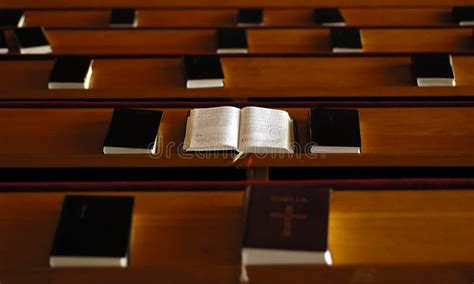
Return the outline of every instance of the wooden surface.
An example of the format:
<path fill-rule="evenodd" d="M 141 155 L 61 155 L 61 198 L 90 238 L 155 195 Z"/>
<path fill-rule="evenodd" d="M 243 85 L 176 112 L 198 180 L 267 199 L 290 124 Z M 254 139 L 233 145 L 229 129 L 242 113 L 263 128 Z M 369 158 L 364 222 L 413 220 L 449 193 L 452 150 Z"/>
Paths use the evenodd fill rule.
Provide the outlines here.
<path fill-rule="evenodd" d="M 389 97 L 440 97 L 455 98 L 464 96 L 469 97 L 474 93 L 474 77 L 472 73 L 474 66 L 474 57 L 464 56 L 454 56 L 453 61 L 457 87 L 417 87 L 412 76 L 409 57 L 304 57 L 300 58 L 294 57 L 283 58 L 273 57 L 222 57 L 221 61 L 225 77 L 225 88 L 186 90 L 182 70 L 180 58 L 112 59 L 96 59 L 93 66 L 94 71 L 90 90 L 48 90 L 48 77 L 53 64 L 53 60 L 12 60 L 0 61 L 0 100 L 43 99 L 54 100 L 67 99 L 174 99 L 189 100 L 195 98 L 231 99 L 262 98 L 305 98 L 370 97 L 374 98 Z"/>
<path fill-rule="evenodd" d="M 402 6 L 409 7 L 416 7 L 420 6 L 431 7 L 449 7 L 453 5 L 470 5 L 474 4 L 471 0 L 452 0 L 448 2 L 444 0 L 386 0 L 382 1 L 368 0 L 294 0 L 290 1 L 286 0 L 240 0 L 228 1 L 204 0 L 197 2 L 194 0 L 173 1 L 169 0 L 135 0 L 132 5 L 129 0 L 105 0 L 98 2 L 94 0 L 61 1 L 53 0 L 45 0 L 41 1 L 31 0 L 2 0 L 2 7 L 9 8 L 98 8 L 123 7 L 128 8 L 132 6 L 136 8 L 144 8 L 154 7 L 159 8 L 194 7 L 199 8 L 210 7 L 214 8 L 221 7 L 230 7 L 234 8 L 247 7 L 306 7 L 308 8 L 321 7 L 398 7 Z"/>
<path fill-rule="evenodd" d="M 397 8 L 344 8 L 340 10 L 345 19 L 347 26 L 365 26 L 369 27 L 386 26 L 424 26 L 428 27 L 445 26 L 457 26 L 458 24 L 453 20 L 450 7 L 435 8 L 431 7 L 407 8 L 399 7 Z M 191 28 L 202 27 L 232 27 L 237 25 L 237 9 L 186 9 L 138 9 L 138 27 L 187 27 Z M 109 27 L 110 10 L 102 9 L 90 10 L 27 10 L 25 16 L 25 26 L 66 27 L 82 28 Z M 312 8 L 303 9 L 287 8 L 273 9 L 269 8 L 264 10 L 264 27 L 317 27 L 312 18 Z"/>
<path fill-rule="evenodd" d="M 160 128 L 163 148 L 158 158 L 145 155 L 102 155 L 102 147 L 111 117 L 112 109 L 2 109 L 0 113 L 0 167 L 159 167 L 210 166 L 227 167 L 232 166 L 233 154 L 193 154 L 179 155 L 180 146 L 184 138 L 186 113 L 189 109 L 166 109 Z M 278 166 L 474 166 L 474 127 L 474 108 L 359 108 L 362 146 L 362 154 L 303 155 L 255 157 L 253 165 L 257 167 Z M 298 140 L 303 150 L 308 141 L 308 125 L 307 121 L 308 109 L 287 109 L 296 123 L 299 135 Z M 247 162 L 243 160 L 233 166 L 243 166 Z"/>
<path fill-rule="evenodd" d="M 151 54 L 155 55 L 212 54 L 216 54 L 215 29 L 90 29 L 86 30 L 78 29 L 71 30 L 65 29 L 46 29 L 46 34 L 50 42 L 54 55 L 72 54 L 109 55 L 124 55 Z M 361 37 L 365 53 L 399 53 L 422 52 L 474 52 L 474 45 L 472 37 L 472 29 L 466 28 L 446 28 L 406 29 L 387 28 L 383 29 L 361 29 Z M 250 54 L 333 54 L 330 45 L 329 28 L 318 28 L 316 29 L 249 29 L 247 33 Z M 12 41 L 12 34 L 8 32 L 10 44 L 10 54 L 19 54 L 18 49 Z"/>
<path fill-rule="evenodd" d="M 0 278 L 3 284 L 28 283 L 131 283 L 156 283 L 157 279 L 164 283 L 238 283 L 240 256 L 241 217 L 243 196 L 242 192 L 179 192 L 139 193 L 125 192 L 120 195 L 133 195 L 136 199 L 133 222 L 130 262 L 130 267 L 125 269 L 48 269 L 48 257 L 63 196 L 63 193 L 13 193 L 0 195 L 0 267 Z M 252 274 L 257 283 L 309 283 L 313 280 L 328 277 L 330 281 L 321 283 L 431 283 L 469 284 L 473 280 L 474 246 L 472 239 L 474 232 L 474 190 L 421 191 L 413 190 L 399 191 L 334 191 L 331 197 L 329 229 L 329 242 L 334 264 L 331 268 L 323 266 L 301 267 L 292 270 L 293 274 L 284 274 L 282 269 L 261 270 Z"/>

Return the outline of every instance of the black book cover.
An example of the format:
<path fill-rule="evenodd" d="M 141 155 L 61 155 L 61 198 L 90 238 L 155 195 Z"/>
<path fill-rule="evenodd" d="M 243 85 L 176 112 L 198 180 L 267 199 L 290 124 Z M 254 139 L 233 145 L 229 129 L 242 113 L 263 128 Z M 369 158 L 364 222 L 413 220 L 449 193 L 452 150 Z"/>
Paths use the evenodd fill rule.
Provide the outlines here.
<path fill-rule="evenodd" d="M 452 68 L 449 54 L 418 54 L 412 55 L 411 60 L 411 65 L 413 73 L 415 78 L 454 78 L 454 74 Z"/>
<path fill-rule="evenodd" d="M 328 229 L 329 201 L 330 190 L 326 188 L 317 188 L 313 186 L 293 185 L 254 185 L 247 193 L 245 224 L 243 247 L 250 248 L 314 251 L 327 251 Z"/>
<path fill-rule="evenodd" d="M 0 49 L 8 49 L 8 48 L 5 35 L 3 30 L 0 29 Z"/>
<path fill-rule="evenodd" d="M 104 143 L 104 147 L 138 148 L 139 149 L 151 149 L 156 139 L 161 120 L 163 113 L 163 111 L 145 110 L 122 108 L 116 108 L 113 113 L 112 120 L 110 124 L 108 133 Z"/>
<path fill-rule="evenodd" d="M 16 27 L 18 26 L 20 21 L 24 14 L 24 10 L 16 9 L 4 9 L 0 10 L 0 26 L 7 26 Z"/>
<path fill-rule="evenodd" d="M 91 59 L 87 57 L 75 56 L 66 56 L 64 57 L 60 57 L 55 60 L 51 74 L 50 72 L 49 82 L 53 82 L 68 83 L 68 82 L 75 83 L 83 83 L 85 80 L 87 74 L 92 63 Z"/>
<path fill-rule="evenodd" d="M 136 10 L 134 9 L 112 9 L 111 13 L 110 24 L 113 25 L 134 25 L 136 21 Z"/>
<path fill-rule="evenodd" d="M 361 143 L 358 110 L 354 109 L 334 109 L 312 108 L 309 115 L 310 125 L 310 142 L 315 145 L 320 146 L 347 147 L 360 147 Z"/>
<path fill-rule="evenodd" d="M 474 6 L 457 6 L 452 8 L 452 15 L 455 21 L 458 22 L 474 21 Z"/>
<path fill-rule="evenodd" d="M 217 43 L 217 49 L 247 49 L 247 34 L 245 29 L 237 28 L 220 28 L 222 29 L 217 29 L 216 33 Z"/>
<path fill-rule="evenodd" d="M 314 21 L 318 24 L 327 24 L 340 23 L 344 23 L 345 21 L 342 15 L 339 10 L 340 9 L 334 8 L 317 8 L 313 10 L 313 17 Z"/>
<path fill-rule="evenodd" d="M 44 33 L 44 30 L 40 27 L 32 27 L 28 28 L 19 28 L 15 29 L 14 34 L 17 42 L 20 47 L 21 48 L 25 48 L 43 46 L 49 46 L 49 42 Z"/>
<path fill-rule="evenodd" d="M 243 9 L 239 9 L 238 16 L 238 24 L 249 25 L 262 25 L 263 23 L 263 9 L 249 8 L 241 8 Z"/>
<path fill-rule="evenodd" d="M 205 55 L 201 56 L 183 56 L 182 61 L 183 68 L 186 80 L 191 80 L 214 79 L 224 79 L 224 75 L 221 66 L 220 57 L 215 55 Z"/>
<path fill-rule="evenodd" d="M 127 256 L 129 244 L 133 210 L 134 198 L 122 196 L 90 196 L 66 195 L 64 199 L 61 213 L 57 227 L 54 242 L 51 251 L 51 256 L 105 257 L 113 257 L 122 258 Z"/>
<path fill-rule="evenodd" d="M 362 49 L 362 45 L 361 41 L 360 32 L 358 28 L 344 28 L 331 28 L 330 35 L 331 43 L 333 48 L 341 48 L 358 49 Z"/>

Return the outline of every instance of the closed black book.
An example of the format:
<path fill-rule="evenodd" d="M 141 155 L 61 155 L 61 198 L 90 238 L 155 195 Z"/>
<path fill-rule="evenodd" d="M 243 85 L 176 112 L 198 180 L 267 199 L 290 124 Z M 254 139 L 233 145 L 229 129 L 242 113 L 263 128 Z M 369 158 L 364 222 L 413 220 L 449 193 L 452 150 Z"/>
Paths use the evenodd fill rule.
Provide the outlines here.
<path fill-rule="evenodd" d="M 454 19 L 459 25 L 464 26 L 470 26 L 474 25 L 474 6 L 457 6 L 452 8 L 452 15 Z"/>
<path fill-rule="evenodd" d="M 43 28 L 39 27 L 30 27 L 28 28 L 18 28 L 14 30 L 14 36 L 21 53 L 24 54 L 47 53 L 51 53 L 51 47 L 49 42 L 46 36 Z"/>
<path fill-rule="evenodd" d="M 7 44 L 5 35 L 3 30 L 0 29 L 0 54 L 4 54 L 8 53 L 8 46 Z"/>
<path fill-rule="evenodd" d="M 98 266 L 125 267 L 128 265 L 128 256 L 134 201 L 134 197 L 118 196 L 90 196 L 66 195 L 64 199 L 62 209 L 50 255 L 50 267 L 75 267 Z"/>
<path fill-rule="evenodd" d="M 361 142 L 358 110 L 354 109 L 336 109 L 312 108 L 309 113 L 310 131 L 310 141 L 312 145 L 310 151 L 312 153 L 360 153 Z"/>
<path fill-rule="evenodd" d="M 104 142 L 103 151 L 104 154 L 156 154 L 158 146 L 158 132 L 163 112 L 161 111 L 145 110 L 122 108 L 115 108 L 113 114 L 108 133 Z"/>
<path fill-rule="evenodd" d="M 90 84 L 90 80 L 92 75 L 92 59 L 87 57 L 75 56 L 67 56 L 63 57 L 60 57 L 55 60 L 52 71 L 50 73 L 48 87 L 50 89 L 88 89 Z"/>
<path fill-rule="evenodd" d="M 245 29 L 237 28 L 220 28 L 222 29 L 217 29 L 216 33 L 217 49 L 217 53 L 221 54 L 222 53 L 248 53 L 247 34 Z"/>
<path fill-rule="evenodd" d="M 317 8 L 313 10 L 313 19 L 317 24 L 325 26 L 345 26 L 345 22 L 344 18 L 340 12 L 339 9 L 335 8 Z"/>
<path fill-rule="evenodd" d="M 447 54 L 435 53 L 430 54 L 418 54 L 412 55 L 411 62 L 412 71 L 415 78 L 418 86 L 455 86 L 455 78 L 452 66 L 452 59 L 451 55 Z"/>
<path fill-rule="evenodd" d="M 215 55 L 206 55 L 202 56 L 184 56 L 182 59 L 182 64 L 187 88 L 207 88 L 224 87 L 224 76 L 223 71 L 221 66 L 220 57 Z"/>
<path fill-rule="evenodd" d="M 237 22 L 238 26 L 259 26 L 263 25 L 264 21 L 263 13 L 263 9 L 249 8 L 241 8 L 243 9 L 239 9 Z"/>
<path fill-rule="evenodd" d="M 246 266 L 253 265 L 333 264 L 328 247 L 328 223 L 330 190 L 326 188 L 319 188 L 309 185 L 254 185 L 246 191 L 246 198 L 243 242 L 242 247 L 242 280 L 247 280 Z"/>
<path fill-rule="evenodd" d="M 112 9 L 111 14 L 110 22 L 110 26 L 123 27 L 136 27 L 137 25 L 137 11 L 134 9 Z"/>
<path fill-rule="evenodd" d="M 12 27 L 22 27 L 24 23 L 24 10 L 16 9 L 1 9 L 0 12 L 0 26 L 7 27 L 5 26 Z"/>
<path fill-rule="evenodd" d="M 357 28 L 346 28 L 341 27 L 337 28 L 331 28 L 330 34 L 330 38 L 333 52 L 362 52 L 363 50 L 361 38 L 360 34 L 360 30 Z"/>

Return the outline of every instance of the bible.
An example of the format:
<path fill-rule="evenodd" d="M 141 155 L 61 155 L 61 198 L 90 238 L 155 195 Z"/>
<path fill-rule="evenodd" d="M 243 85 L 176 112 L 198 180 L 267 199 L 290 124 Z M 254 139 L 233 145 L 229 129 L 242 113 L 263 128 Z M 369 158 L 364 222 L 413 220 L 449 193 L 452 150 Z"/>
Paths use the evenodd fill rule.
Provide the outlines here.
<path fill-rule="evenodd" d="M 5 26 L 12 27 L 19 27 L 17 28 L 23 27 L 25 19 L 24 10 L 16 9 L 4 9 L 0 10 L 0 26 L 5 27 Z"/>
<path fill-rule="evenodd" d="M 224 151 L 229 150 L 241 153 L 293 153 L 294 133 L 293 121 L 286 111 L 257 107 L 246 107 L 242 109 L 228 106 L 221 107 L 194 109 L 190 111 L 187 121 L 185 137 L 183 148 L 186 151 Z"/>
<path fill-rule="evenodd" d="M 137 11 L 134 9 L 112 9 L 111 13 L 110 22 L 110 26 L 113 27 L 136 27 L 137 25 Z"/>
<path fill-rule="evenodd" d="M 5 35 L 3 30 L 0 30 L 0 54 L 7 54 L 9 51 Z"/>
<path fill-rule="evenodd" d="M 217 49 L 217 54 L 231 54 L 248 53 L 247 34 L 245 29 L 237 28 L 220 28 L 222 29 L 217 29 L 216 33 Z"/>
<path fill-rule="evenodd" d="M 474 6 L 457 6 L 452 8 L 452 15 L 454 20 L 461 26 L 474 26 Z"/>
<path fill-rule="evenodd" d="M 237 25 L 242 27 L 251 26 L 262 26 L 264 21 L 263 13 L 263 9 L 255 8 L 241 8 L 243 9 L 239 9 L 238 14 Z"/>
<path fill-rule="evenodd" d="M 309 129 L 311 146 L 310 151 L 312 153 L 360 153 L 361 144 L 359 120 L 358 109 L 334 109 L 312 108 L 309 113 L 309 119 L 310 125 Z"/>
<path fill-rule="evenodd" d="M 52 51 L 50 44 L 46 36 L 43 28 L 39 27 L 33 27 L 29 28 L 18 28 L 14 30 L 14 36 L 17 44 L 19 48 L 21 54 L 40 54 L 51 53 Z"/>
<path fill-rule="evenodd" d="M 92 76 L 92 66 L 93 60 L 89 58 L 85 57 L 77 56 L 67 56 L 63 57 L 58 57 L 55 61 L 51 72 L 49 78 L 48 89 L 88 89 L 90 85 L 90 81 Z"/>
<path fill-rule="evenodd" d="M 49 262 L 51 267 L 126 267 L 128 263 L 128 257 L 134 198 L 125 196 L 89 196 L 67 195 L 64 200 L 51 251 Z"/>
<path fill-rule="evenodd" d="M 363 47 L 362 40 L 360 34 L 360 29 L 356 28 L 336 27 L 338 28 L 331 28 L 330 33 L 331 44 L 333 52 L 363 52 Z"/>
<path fill-rule="evenodd" d="M 185 82 L 188 89 L 199 88 L 217 88 L 224 87 L 224 74 L 222 69 L 220 60 L 219 56 L 211 55 L 204 55 L 200 56 L 182 56 L 182 64 Z"/>
<path fill-rule="evenodd" d="M 327 26 L 335 26 L 333 27 L 342 26 L 346 26 L 344 18 L 340 12 L 339 9 L 335 8 L 318 8 L 313 10 L 313 18 L 315 22 L 316 23 L 320 25 Z"/>
<path fill-rule="evenodd" d="M 453 69 L 452 56 L 448 54 L 436 53 L 431 54 L 417 54 L 412 56 L 411 61 L 411 66 L 413 74 L 416 80 L 417 86 L 421 87 L 434 86 L 451 86 L 451 87 L 456 85 L 455 76 Z"/>
<path fill-rule="evenodd" d="M 241 280 L 247 282 L 249 277 L 253 280 L 251 272 L 259 267 L 269 265 L 275 266 L 279 273 L 285 273 L 285 269 L 291 269 L 295 265 L 332 265 L 332 260 L 328 245 L 329 202 L 330 192 L 329 188 L 316 188 L 311 185 L 260 185 L 256 184 L 247 189 L 245 200 L 244 229 L 241 257 L 242 263 Z"/>

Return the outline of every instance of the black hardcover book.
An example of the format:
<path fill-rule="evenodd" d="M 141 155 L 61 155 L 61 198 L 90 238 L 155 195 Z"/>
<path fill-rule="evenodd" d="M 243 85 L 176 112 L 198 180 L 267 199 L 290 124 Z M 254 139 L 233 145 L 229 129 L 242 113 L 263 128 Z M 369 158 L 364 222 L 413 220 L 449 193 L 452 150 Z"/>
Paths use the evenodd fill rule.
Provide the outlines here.
<path fill-rule="evenodd" d="M 16 9 L 1 9 L 0 12 L 0 26 L 17 27 L 22 27 L 24 23 L 24 10 Z"/>
<path fill-rule="evenodd" d="M 328 236 L 329 204 L 330 190 L 326 188 L 316 188 L 310 185 L 254 185 L 246 191 L 245 222 L 242 250 L 242 269 L 241 280 L 248 280 L 245 267 L 249 265 L 275 265 L 316 264 L 332 264 L 331 256 L 328 247 Z"/>
<path fill-rule="evenodd" d="M 0 29 L 0 54 L 4 54 L 8 53 L 8 47 L 5 36 L 4 31 Z"/>
<path fill-rule="evenodd" d="M 103 154 L 156 154 L 158 146 L 158 132 L 163 112 L 159 111 L 145 110 L 122 108 L 116 108 L 113 113 L 107 136 L 104 143 L 103 150 Z"/>
<path fill-rule="evenodd" d="M 264 20 L 263 15 L 263 9 L 249 8 L 241 8 L 243 9 L 239 9 L 237 22 L 239 26 L 258 26 L 263 25 Z"/>
<path fill-rule="evenodd" d="M 118 196 L 90 196 L 66 195 L 64 199 L 62 209 L 50 255 L 50 267 L 79 266 L 109 266 L 126 267 L 128 262 L 128 254 L 133 211 L 134 197 Z"/>
<path fill-rule="evenodd" d="M 216 33 L 217 49 L 217 53 L 248 53 L 247 34 L 245 29 L 237 28 L 220 28 L 222 29 L 217 29 Z"/>
<path fill-rule="evenodd" d="M 336 28 L 331 28 L 330 34 L 330 38 L 333 52 L 362 52 L 363 50 L 361 38 L 360 34 L 360 30 L 357 28 L 347 28 L 340 27 Z"/>
<path fill-rule="evenodd" d="M 51 53 L 51 49 L 50 44 L 44 32 L 43 28 L 39 27 L 31 27 L 29 28 L 18 28 L 14 30 L 14 36 L 17 43 L 22 54 L 43 53 Z"/>
<path fill-rule="evenodd" d="M 309 111 L 310 133 L 310 141 L 312 145 L 310 151 L 312 153 L 360 153 L 361 142 L 358 110 L 354 109 L 335 109 L 313 108 Z"/>
<path fill-rule="evenodd" d="M 134 9 L 112 9 L 111 13 L 110 24 L 112 26 L 134 27 L 138 26 L 137 25 L 137 11 Z"/>
<path fill-rule="evenodd" d="M 92 59 L 87 57 L 75 56 L 66 56 L 64 57 L 60 57 L 55 60 L 53 67 L 49 77 L 49 81 L 48 85 L 49 89 L 89 89 L 90 79 L 92 75 Z"/>
<path fill-rule="evenodd" d="M 470 26 L 474 25 L 474 6 L 457 6 L 452 8 L 452 15 L 454 19 L 459 25 L 464 26 Z"/>
<path fill-rule="evenodd" d="M 313 19 L 317 24 L 327 26 L 345 26 L 345 20 L 339 10 L 340 9 L 334 8 L 317 8 L 313 10 Z"/>
<path fill-rule="evenodd" d="M 183 56 L 182 61 L 183 70 L 185 78 L 187 88 L 201 88 L 224 87 L 224 76 L 223 71 L 221 66 L 220 57 L 215 55 L 205 55 L 201 56 Z"/>
<path fill-rule="evenodd" d="M 452 65 L 452 57 L 448 54 L 443 54 L 438 53 L 434 54 L 418 54 L 412 55 L 411 62 L 411 66 L 413 74 L 418 86 L 455 86 L 455 79 L 453 70 Z"/>

